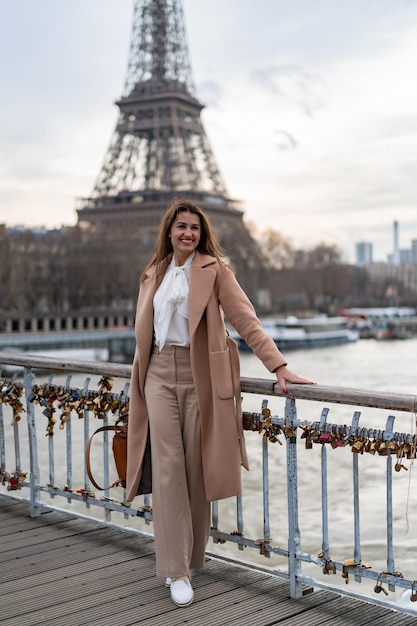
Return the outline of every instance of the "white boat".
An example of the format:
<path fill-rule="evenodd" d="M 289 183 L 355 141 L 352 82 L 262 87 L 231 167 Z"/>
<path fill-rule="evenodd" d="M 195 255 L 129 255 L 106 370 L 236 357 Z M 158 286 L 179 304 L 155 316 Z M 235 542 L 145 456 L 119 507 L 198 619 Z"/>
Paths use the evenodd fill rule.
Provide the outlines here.
<path fill-rule="evenodd" d="M 283 350 L 305 348 L 309 348 L 343 344 L 359 340 L 359 330 L 350 328 L 348 319 L 344 316 L 331 317 L 319 315 L 311 318 L 299 318 L 292 316 L 286 318 L 266 319 L 262 320 L 263 327 L 270 335 L 279 348 Z M 231 336 L 237 341 L 239 349 L 244 350 L 250 349 L 244 340 L 235 332 L 230 332 Z"/>
<path fill-rule="evenodd" d="M 340 310 L 340 314 L 347 315 L 353 327 L 359 329 L 361 338 L 374 338 L 379 340 L 392 339 L 406 339 L 417 335 L 417 309 L 409 307 L 374 307 L 372 308 L 353 308 Z"/>

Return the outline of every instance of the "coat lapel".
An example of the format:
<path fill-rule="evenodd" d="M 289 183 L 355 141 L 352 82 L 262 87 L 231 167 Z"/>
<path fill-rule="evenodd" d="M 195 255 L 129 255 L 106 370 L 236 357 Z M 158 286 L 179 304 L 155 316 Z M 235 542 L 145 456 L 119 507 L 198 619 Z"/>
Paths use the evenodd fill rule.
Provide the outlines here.
<path fill-rule="evenodd" d="M 209 268 L 216 260 L 212 257 L 196 252 L 190 271 L 189 292 L 189 333 L 191 342 L 208 302 L 211 295 L 216 277 L 216 271 Z"/>

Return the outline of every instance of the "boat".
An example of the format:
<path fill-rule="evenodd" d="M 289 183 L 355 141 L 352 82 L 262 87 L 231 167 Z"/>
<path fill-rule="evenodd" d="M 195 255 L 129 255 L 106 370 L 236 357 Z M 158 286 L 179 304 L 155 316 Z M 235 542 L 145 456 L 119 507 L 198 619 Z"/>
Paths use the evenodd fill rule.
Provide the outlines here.
<path fill-rule="evenodd" d="M 339 315 L 346 315 L 350 323 L 352 328 L 357 328 L 360 333 L 360 338 L 370 338 L 379 340 L 392 339 L 405 339 L 413 337 L 417 334 L 417 309 L 409 307 L 373 307 L 371 308 L 357 308 L 345 309 L 338 311 Z"/>
<path fill-rule="evenodd" d="M 374 338 L 378 340 L 395 339 L 407 339 L 412 337 L 413 333 L 405 325 L 401 323 L 401 320 L 395 319 L 381 319 L 376 322 L 374 328 Z"/>
<path fill-rule="evenodd" d="M 283 350 L 311 348 L 343 344 L 357 341 L 359 338 L 359 330 L 351 328 L 347 317 L 343 316 L 337 316 L 331 317 L 323 315 L 320 315 L 309 318 L 300 318 L 293 316 L 285 318 L 265 319 L 261 321 L 264 328 L 272 338 L 278 347 Z M 236 341 L 240 350 L 244 351 L 251 350 L 246 343 L 236 332 L 232 331 L 230 334 Z"/>

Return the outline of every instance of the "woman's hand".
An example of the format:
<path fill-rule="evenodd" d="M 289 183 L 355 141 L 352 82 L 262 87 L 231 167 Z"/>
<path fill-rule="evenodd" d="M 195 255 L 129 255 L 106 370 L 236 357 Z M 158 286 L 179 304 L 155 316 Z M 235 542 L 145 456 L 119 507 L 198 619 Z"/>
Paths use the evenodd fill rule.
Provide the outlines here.
<path fill-rule="evenodd" d="M 286 393 L 286 382 L 292 383 L 301 384 L 316 384 L 312 381 L 301 377 L 291 371 L 284 364 L 276 370 L 276 374 L 278 382 L 283 393 Z"/>

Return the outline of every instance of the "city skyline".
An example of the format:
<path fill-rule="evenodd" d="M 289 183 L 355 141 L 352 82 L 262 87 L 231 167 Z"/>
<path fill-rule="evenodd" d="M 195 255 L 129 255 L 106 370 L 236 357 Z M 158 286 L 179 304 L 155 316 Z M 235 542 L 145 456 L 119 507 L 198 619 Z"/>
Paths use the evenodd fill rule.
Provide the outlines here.
<path fill-rule="evenodd" d="M 400 226 L 396 220 L 392 225 L 392 246 L 390 251 L 387 255 L 387 259 L 378 259 L 378 262 L 386 263 L 394 265 L 405 264 L 413 264 L 417 263 L 417 238 L 413 238 L 408 241 L 408 245 L 404 245 L 400 246 Z M 373 241 L 358 241 L 355 243 L 356 255 L 355 265 L 367 265 L 374 262 L 373 255 Z"/>
<path fill-rule="evenodd" d="M 262 228 L 275 227 L 297 247 L 312 247 L 322 242 L 339 245 L 348 261 L 354 262 L 356 241 L 372 241 L 375 260 L 384 262 L 393 249 L 392 222 L 399 221 L 400 248 L 406 248 L 417 235 L 417 193 L 414 177 L 417 132 L 416 85 L 412 79 L 417 51 L 417 2 L 413 0 L 371 0 L 367 3 L 324 0 L 285 2 L 239 0 L 187 0 L 183 2 L 192 66 L 199 100 L 207 105 L 201 116 L 230 197 L 242 200 L 246 221 Z M 51 227 L 76 223 L 75 198 L 91 194 L 119 112 L 114 102 L 121 96 L 127 67 L 133 0 L 72 0 L 71 4 L 53 0 L 23 1 L 13 4 L 0 1 L 0 41 L 3 96 L 0 104 L 3 122 L 0 132 L 0 222 Z"/>

